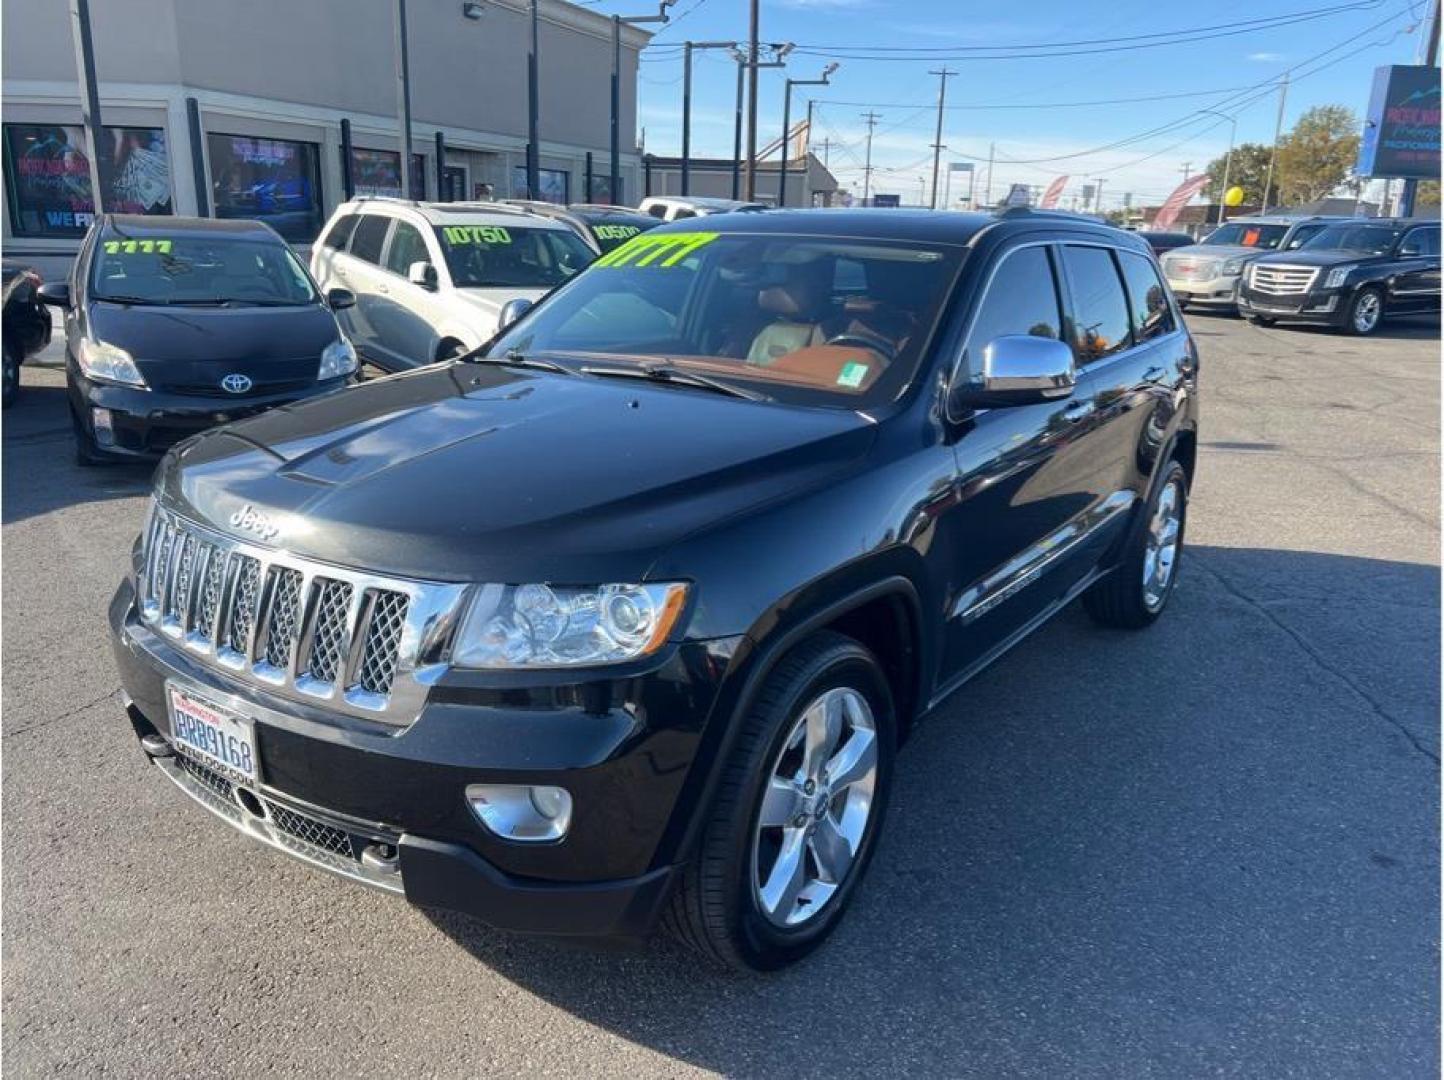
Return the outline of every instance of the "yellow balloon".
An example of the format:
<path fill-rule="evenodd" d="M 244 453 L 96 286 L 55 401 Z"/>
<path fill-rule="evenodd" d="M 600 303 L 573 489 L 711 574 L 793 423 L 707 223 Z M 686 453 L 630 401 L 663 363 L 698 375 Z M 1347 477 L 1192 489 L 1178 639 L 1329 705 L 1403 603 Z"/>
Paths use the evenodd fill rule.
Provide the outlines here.
<path fill-rule="evenodd" d="M 1233 186 L 1228 189 L 1224 196 L 1224 202 L 1226 206 L 1235 207 L 1240 205 L 1244 202 L 1245 192 L 1241 187 L 1237 186 Z"/>

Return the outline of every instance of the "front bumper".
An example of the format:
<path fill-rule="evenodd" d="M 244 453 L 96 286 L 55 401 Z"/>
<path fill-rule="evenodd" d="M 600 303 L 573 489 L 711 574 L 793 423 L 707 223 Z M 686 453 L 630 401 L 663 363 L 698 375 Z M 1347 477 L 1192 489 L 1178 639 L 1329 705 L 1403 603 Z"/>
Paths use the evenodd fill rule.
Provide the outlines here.
<path fill-rule="evenodd" d="M 1216 277 L 1204 280 L 1199 280 L 1169 276 L 1167 280 L 1170 288 L 1178 300 L 1190 304 L 1223 308 L 1234 308 L 1240 279 L 1238 275 Z"/>
<path fill-rule="evenodd" d="M 649 930 L 666 900 L 676 868 L 675 837 L 693 808 L 683 809 L 679 796 L 696 758 L 697 743 L 721 672 L 709 647 L 682 646 L 655 675 L 638 679 L 590 712 L 571 706 L 538 707 L 541 697 L 514 690 L 494 695 L 438 686 L 417 720 L 402 730 L 324 713 L 308 705 L 276 699 L 197 663 L 139 621 L 128 581 L 111 602 L 110 625 L 130 722 L 159 768 L 206 809 L 255 839 L 348 878 L 402 894 L 413 904 L 462 911 L 500 929 L 594 937 L 640 937 Z M 250 813 L 239 796 L 173 753 L 165 697 L 168 682 L 241 713 L 254 721 L 262 782 L 245 792 L 266 813 Z M 556 783 L 569 789 L 575 804 L 572 828 L 564 839 L 551 844 L 517 844 L 492 835 L 473 817 L 462 796 L 469 783 Z M 655 728 L 636 717 L 666 717 Z"/>
<path fill-rule="evenodd" d="M 246 418 L 269 409 L 338 390 L 352 382 L 349 376 L 269 395 L 207 397 L 94 382 L 78 372 L 72 363 L 68 372 L 68 389 L 72 411 L 85 433 L 96 440 L 93 409 L 109 410 L 113 441 L 97 441 L 100 451 L 117 457 L 149 459 L 157 458 L 178 441 L 219 425 Z"/>
<path fill-rule="evenodd" d="M 1240 314 L 1316 325 L 1341 326 L 1348 315 L 1348 295 L 1345 289 L 1326 289 L 1316 288 L 1307 293 L 1280 295 L 1256 290 L 1245 284 L 1240 290 L 1238 305 Z"/>

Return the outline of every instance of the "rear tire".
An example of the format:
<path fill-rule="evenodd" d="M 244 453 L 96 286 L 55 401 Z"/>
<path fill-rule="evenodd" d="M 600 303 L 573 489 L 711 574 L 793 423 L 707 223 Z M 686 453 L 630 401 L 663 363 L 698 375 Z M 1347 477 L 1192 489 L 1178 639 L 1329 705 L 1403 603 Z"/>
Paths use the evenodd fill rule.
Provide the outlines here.
<path fill-rule="evenodd" d="M 1175 459 L 1165 465 L 1149 501 L 1133 525 L 1119 566 L 1084 594 L 1084 607 L 1096 623 L 1115 628 L 1138 629 L 1148 626 L 1158 618 L 1170 598 L 1178 577 L 1178 561 L 1183 549 L 1188 493 L 1187 473 Z"/>
<path fill-rule="evenodd" d="M 1247 320 L 1253 325 L 1267 328 L 1275 325 L 1276 320 L 1270 317 L 1257 315 L 1250 315 Z"/>
<path fill-rule="evenodd" d="M 692 860 L 681 871 L 662 926 L 679 941 L 719 965 L 741 970 L 774 970 L 801 959 L 819 946 L 837 925 L 867 867 L 882 824 L 890 785 L 896 725 L 891 692 L 873 654 L 852 639 L 826 630 L 804 641 L 778 661 L 744 718 Z M 829 744 L 822 732 L 838 732 Z"/>
<path fill-rule="evenodd" d="M 8 345 L 3 347 L 3 395 L 0 395 L 0 408 L 9 408 L 17 398 L 20 390 L 20 362 Z"/>

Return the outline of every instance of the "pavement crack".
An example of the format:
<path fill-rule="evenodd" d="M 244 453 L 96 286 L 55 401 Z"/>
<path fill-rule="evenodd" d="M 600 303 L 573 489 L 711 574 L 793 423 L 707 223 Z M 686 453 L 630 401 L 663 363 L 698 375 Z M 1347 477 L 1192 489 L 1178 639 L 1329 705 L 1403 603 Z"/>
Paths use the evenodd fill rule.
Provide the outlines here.
<path fill-rule="evenodd" d="M 1300 633 L 1286 623 L 1259 601 L 1238 587 L 1194 549 L 1189 552 L 1190 562 L 1200 566 L 1232 596 L 1246 604 L 1291 638 L 1320 668 L 1346 685 L 1359 698 L 1366 703 L 1377 717 L 1397 730 L 1418 753 L 1436 765 L 1440 765 L 1440 755 L 1421 742 L 1408 726 L 1392 714 L 1371 694 L 1353 678 L 1333 664 Z"/>
<path fill-rule="evenodd" d="M 7 739 L 16 736 L 25 734 L 67 719 L 98 705 L 109 699 L 113 699 L 120 690 L 118 686 L 110 689 L 101 694 L 94 699 L 58 715 L 36 721 L 28 725 L 4 732 L 0 738 Z"/>

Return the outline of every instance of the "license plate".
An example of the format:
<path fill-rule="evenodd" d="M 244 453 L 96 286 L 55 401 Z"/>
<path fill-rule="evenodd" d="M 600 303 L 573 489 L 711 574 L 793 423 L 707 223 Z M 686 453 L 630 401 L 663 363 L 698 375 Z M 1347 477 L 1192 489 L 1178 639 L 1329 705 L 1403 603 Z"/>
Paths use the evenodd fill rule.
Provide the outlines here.
<path fill-rule="evenodd" d="M 254 783 L 258 781 L 258 758 L 255 747 L 254 726 L 251 720 L 238 716 L 170 685 L 168 693 L 172 737 L 177 743 L 206 762 L 220 767 L 223 772 L 239 776 Z"/>

